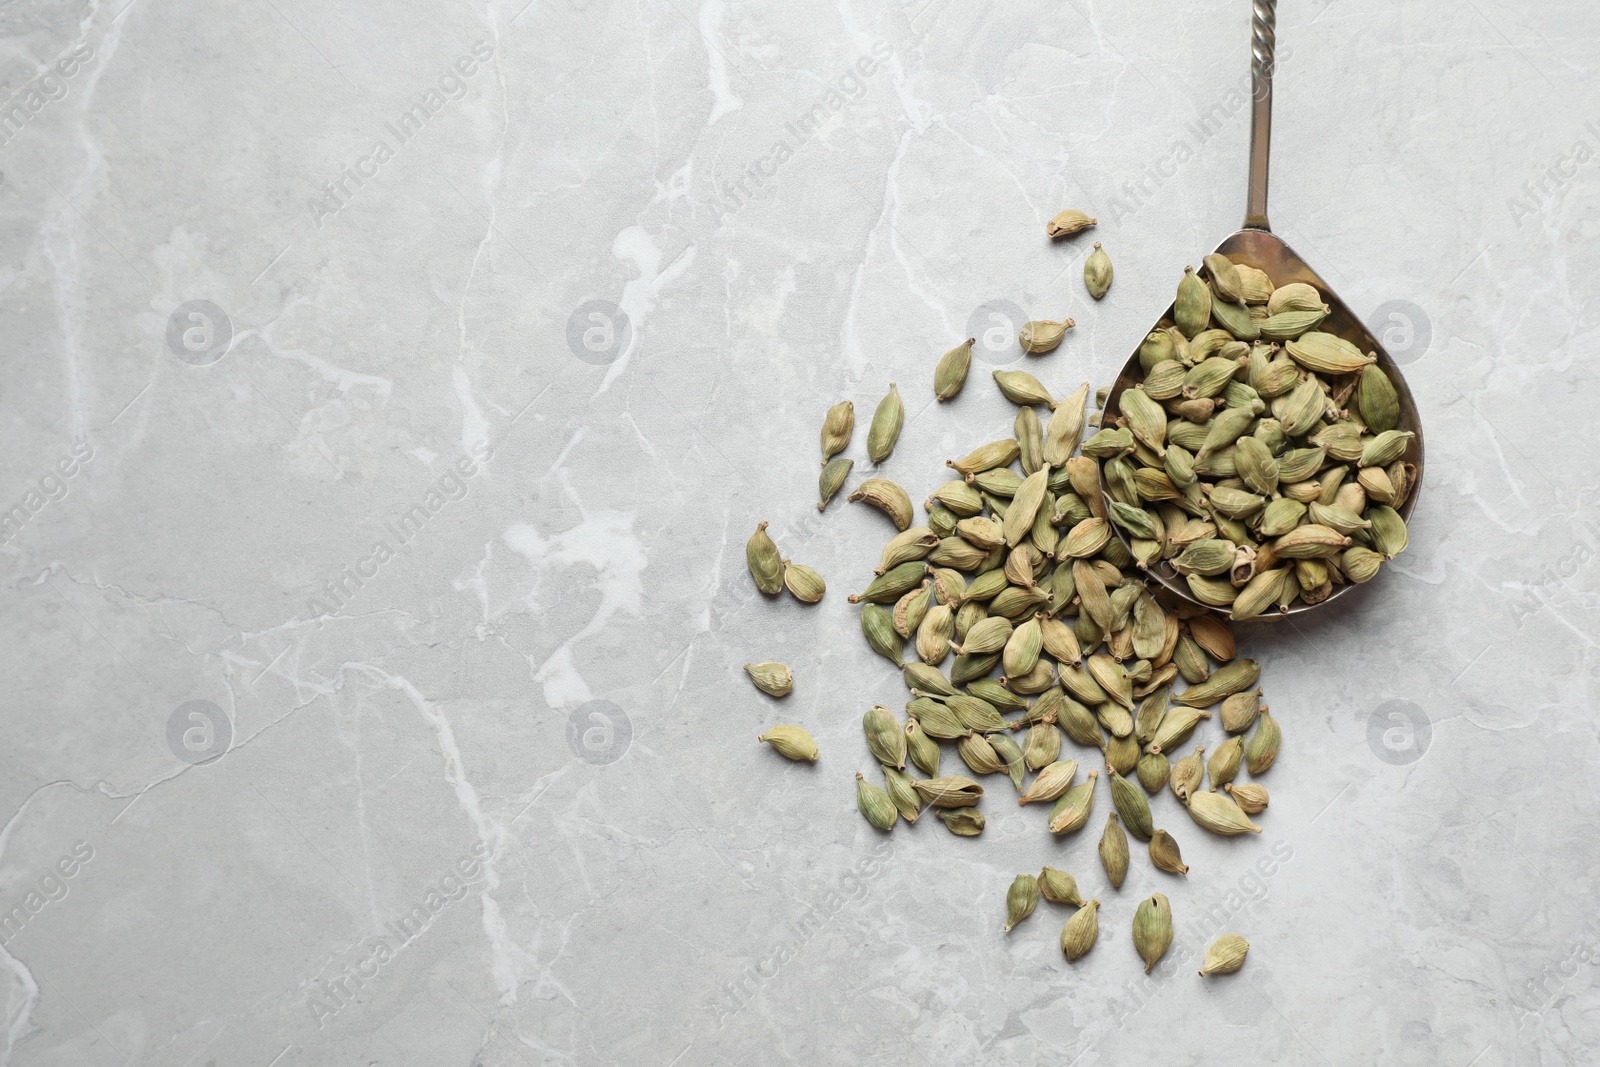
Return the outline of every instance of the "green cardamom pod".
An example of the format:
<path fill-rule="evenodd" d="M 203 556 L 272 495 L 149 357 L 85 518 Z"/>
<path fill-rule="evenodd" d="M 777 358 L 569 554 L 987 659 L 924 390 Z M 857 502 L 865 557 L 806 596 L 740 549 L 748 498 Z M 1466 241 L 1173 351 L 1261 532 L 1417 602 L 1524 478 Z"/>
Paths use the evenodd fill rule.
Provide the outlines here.
<path fill-rule="evenodd" d="M 1005 765 L 987 738 L 983 734 L 972 732 L 961 738 L 957 744 L 957 752 L 963 761 L 974 774 L 985 775 L 997 773 L 1005 769 Z"/>
<path fill-rule="evenodd" d="M 847 447 L 853 434 L 854 426 L 854 407 L 851 401 L 846 400 L 838 403 L 829 408 L 825 416 L 821 431 L 821 449 L 824 463 Z"/>
<path fill-rule="evenodd" d="M 1132 937 L 1136 950 L 1145 964 L 1145 973 L 1149 974 L 1171 945 L 1174 934 L 1170 903 L 1164 894 L 1157 893 L 1142 901 L 1136 910 L 1133 922 Z"/>
<path fill-rule="evenodd" d="M 1203 757 L 1205 750 L 1202 746 L 1189 756 L 1183 757 L 1173 764 L 1170 779 L 1170 786 L 1175 796 L 1182 802 L 1186 802 L 1193 793 L 1199 791 L 1204 782 L 1205 766 Z"/>
<path fill-rule="evenodd" d="M 821 600 L 825 593 L 825 581 L 814 568 L 784 560 L 783 583 L 794 598 L 805 603 L 815 603 Z"/>
<path fill-rule="evenodd" d="M 1203 265 L 1209 278 L 1211 286 L 1217 297 L 1227 301 L 1242 302 L 1244 293 L 1242 280 L 1234 263 L 1223 254 L 1214 252 L 1203 257 Z"/>
<path fill-rule="evenodd" d="M 1245 748 L 1245 762 L 1251 776 L 1258 776 L 1270 768 L 1276 759 L 1281 741 L 1281 729 L 1266 707 L 1262 707 L 1255 732 L 1251 737 Z"/>
<path fill-rule="evenodd" d="M 922 560 L 912 560 L 896 566 L 874 579 L 861 594 L 853 594 L 847 598 L 850 603 L 865 603 L 877 604 L 894 603 L 906 593 L 920 586 L 927 574 L 927 566 Z"/>
<path fill-rule="evenodd" d="M 1151 795 L 1158 793 L 1169 780 L 1171 769 L 1170 763 L 1166 755 L 1161 753 L 1144 753 L 1140 757 L 1136 766 L 1136 774 L 1142 787 Z"/>
<path fill-rule="evenodd" d="M 746 550 L 748 568 L 759 590 L 767 595 L 776 595 L 783 590 L 783 562 L 776 545 L 766 532 L 768 525 L 767 521 L 762 521 L 747 543 Z"/>
<path fill-rule="evenodd" d="M 790 760 L 816 761 L 819 756 L 817 745 L 808 732 L 799 727 L 787 725 L 777 725 L 758 737 L 759 741 L 770 744 L 779 754 Z"/>
<path fill-rule="evenodd" d="M 1127 827 L 1134 835 L 1142 840 L 1148 840 L 1154 831 L 1153 820 L 1148 801 L 1144 793 L 1115 770 L 1109 772 L 1110 791 L 1113 803 Z"/>
<path fill-rule="evenodd" d="M 1186 875 L 1190 868 L 1183 863 L 1180 850 L 1174 838 L 1165 830 L 1157 829 L 1151 839 L 1149 845 L 1149 854 L 1153 864 L 1159 869 L 1171 873 Z"/>
<path fill-rule="evenodd" d="M 1236 734 L 1247 732 L 1255 722 L 1261 706 L 1260 701 L 1262 689 L 1237 693 L 1225 699 L 1222 704 L 1219 717 L 1220 723 L 1227 732 Z"/>
<path fill-rule="evenodd" d="M 1405 522 L 1393 508 L 1385 505 L 1371 507 L 1366 513 L 1371 525 L 1371 531 L 1374 548 L 1383 555 L 1385 559 L 1392 559 L 1405 550 L 1408 544 L 1408 532 Z"/>
<path fill-rule="evenodd" d="M 985 827 L 985 816 L 975 807 L 961 807 L 957 808 L 939 810 L 936 814 L 952 833 L 959 836 L 978 836 Z"/>
<path fill-rule="evenodd" d="M 743 666 L 758 689 L 774 697 L 786 696 L 793 691 L 793 678 L 790 668 L 778 661 L 758 664 L 747 663 Z"/>
<path fill-rule="evenodd" d="M 1051 763 L 1040 770 L 1035 779 L 1019 794 L 1019 805 L 1038 802 L 1053 802 L 1058 800 L 1071 788 L 1078 766 L 1075 760 L 1066 760 Z"/>
<path fill-rule="evenodd" d="M 1220 743 L 1214 750 L 1208 762 L 1208 770 L 1212 791 L 1232 782 L 1237 775 L 1243 758 L 1244 742 L 1242 737 L 1235 735 Z"/>
<path fill-rule="evenodd" d="M 1356 408 L 1362 419 L 1375 434 L 1393 430 L 1399 415 L 1399 406 L 1397 393 L 1391 381 L 1381 368 L 1374 364 L 1366 367 L 1362 370 L 1356 392 Z"/>
<path fill-rule="evenodd" d="M 989 744 L 1002 763 L 1005 770 L 1019 793 L 1023 790 L 1026 768 L 1024 754 L 1020 745 L 1007 733 L 996 733 L 988 735 Z"/>
<path fill-rule="evenodd" d="M 889 478 L 873 477 L 862 482 L 846 499 L 852 502 L 865 502 L 881 511 L 893 521 L 898 531 L 908 530 L 914 517 L 914 511 L 909 496 L 903 488 Z"/>
<path fill-rule="evenodd" d="M 1211 715 L 1210 711 L 1202 711 L 1186 706 L 1170 708 L 1155 736 L 1145 749 L 1151 753 L 1170 752 L 1189 738 L 1201 719 L 1209 719 Z"/>
<path fill-rule="evenodd" d="M 834 457 L 825 464 L 819 477 L 819 497 L 818 510 L 825 510 L 828 504 L 843 486 L 853 468 L 853 460 L 846 457 Z"/>
<path fill-rule="evenodd" d="M 1099 931 L 1097 913 L 1100 902 L 1096 899 L 1091 899 L 1078 910 L 1065 924 L 1061 936 L 1061 946 L 1063 954 L 1069 962 L 1074 962 L 1089 952 L 1094 946 L 1097 940 Z"/>
<path fill-rule="evenodd" d="M 1207 949 L 1203 964 L 1198 973 L 1202 976 L 1234 973 L 1241 969 L 1249 949 L 1249 943 L 1237 934 L 1228 934 L 1220 937 Z"/>
<path fill-rule="evenodd" d="M 1193 339 L 1208 325 L 1212 312 L 1212 291 L 1191 267 L 1185 267 L 1185 273 L 1178 286 L 1174 306 L 1174 321 L 1178 329 L 1188 338 Z"/>
<path fill-rule="evenodd" d="M 1265 788 L 1255 783 L 1225 784 L 1224 789 L 1246 814 L 1256 814 L 1268 807 L 1269 795 Z"/>
<path fill-rule="evenodd" d="M 1053 216 L 1047 224 L 1047 234 L 1052 240 L 1075 234 L 1095 225 L 1098 220 L 1077 209 L 1066 209 Z"/>
<path fill-rule="evenodd" d="M 1098 772 L 1090 771 L 1086 781 L 1071 788 L 1056 801 L 1050 813 L 1048 825 L 1051 833 L 1058 834 L 1075 832 L 1085 824 L 1092 810 L 1094 789 Z"/>
<path fill-rule="evenodd" d="M 1053 405 L 1054 401 L 1049 392 L 1036 377 L 1025 371 L 997 371 L 991 372 L 1003 395 L 1014 404 L 1023 405 L 1032 405 L 1036 404 Z"/>
<path fill-rule="evenodd" d="M 1062 735 L 1052 711 L 1048 719 L 1035 723 L 1029 727 L 1022 746 L 1025 767 L 1031 771 L 1037 772 L 1055 762 L 1061 753 Z M 1059 690 L 1052 690 L 1050 692 L 1059 694 Z"/>
<path fill-rule="evenodd" d="M 856 772 L 858 808 L 865 818 L 877 829 L 887 831 L 892 828 L 898 816 L 898 811 L 884 789 L 866 781 L 862 773 Z"/>
<path fill-rule="evenodd" d="M 1120 889 L 1128 873 L 1129 861 L 1129 848 L 1126 835 L 1118 823 L 1117 813 L 1113 812 L 1109 816 L 1098 847 L 1099 856 L 1108 878 L 1113 887 Z"/>
<path fill-rule="evenodd" d="M 969 372 L 972 356 L 972 349 L 975 339 L 970 338 L 943 355 L 936 366 L 933 379 L 936 397 L 941 402 L 951 399 L 961 391 Z"/>
<path fill-rule="evenodd" d="M 1084 266 L 1084 277 L 1087 290 L 1095 300 L 1100 300 L 1106 295 L 1112 283 L 1113 277 L 1113 268 L 1110 258 L 1103 250 L 1100 242 L 1095 242 L 1093 250 L 1086 260 Z"/>
<path fill-rule="evenodd" d="M 912 763 L 927 777 L 938 777 L 942 756 L 940 747 L 924 730 L 920 722 L 914 718 L 908 718 L 905 728 L 908 756 Z"/>
<path fill-rule="evenodd" d="M 868 432 L 867 447 L 869 457 L 875 464 L 880 464 L 892 454 L 903 425 L 904 408 L 895 384 L 891 382 L 887 393 L 877 406 Z"/>
<path fill-rule="evenodd" d="M 924 801 L 931 806 L 944 809 L 961 808 L 976 804 L 984 792 L 983 787 L 971 779 L 963 776 L 948 776 L 940 778 L 918 780 L 913 782 L 913 786 Z"/>
<path fill-rule="evenodd" d="M 1189 797 L 1185 805 L 1195 823 L 1208 831 L 1224 836 L 1230 836 L 1250 832 L 1261 833 L 1261 828 L 1253 824 L 1239 806 L 1226 794 L 1197 789 Z"/>
<path fill-rule="evenodd" d="M 1049 902 L 1083 907 L 1084 902 L 1079 893 L 1075 879 L 1070 873 L 1045 865 L 1038 877 L 1038 883 L 1041 895 Z"/>
<path fill-rule="evenodd" d="M 884 764 L 881 768 L 885 779 L 885 791 L 901 817 L 908 823 L 914 823 L 920 813 L 921 801 L 912 784 L 912 779 L 902 771 Z"/>
<path fill-rule="evenodd" d="M 903 643 L 894 626 L 892 612 L 881 604 L 869 603 L 863 607 L 861 618 L 861 629 L 871 648 L 880 655 L 894 663 L 897 668 L 904 666 Z"/>
<path fill-rule="evenodd" d="M 1226 697 L 1255 685 L 1260 676 L 1260 664 L 1253 659 L 1241 658 L 1226 664 L 1216 670 L 1204 681 L 1196 685 L 1192 685 L 1174 698 L 1180 703 L 1195 708 L 1208 708 Z"/>
<path fill-rule="evenodd" d="M 1331 333 L 1313 331 L 1304 334 L 1299 338 L 1287 341 L 1285 347 L 1290 357 L 1301 366 L 1317 374 L 1332 375 L 1350 374 L 1361 371 L 1368 365 L 1375 362 L 1375 356 L 1362 354 L 1358 348 L 1348 341 Z"/>
<path fill-rule="evenodd" d="M 1040 887 L 1038 881 L 1034 876 L 1026 874 L 1018 874 L 1007 892 L 1007 918 L 1004 930 L 1008 933 L 1019 923 L 1033 914 L 1040 896 Z"/>
<path fill-rule="evenodd" d="M 1074 319 L 1066 318 L 1060 321 L 1046 320 L 1035 320 L 1027 322 L 1022 328 L 1019 334 L 1019 343 L 1025 352 L 1032 354 L 1039 354 L 1051 351 L 1060 345 L 1067 330 L 1075 326 Z"/>
<path fill-rule="evenodd" d="M 869 750 L 881 764 L 901 769 L 905 767 L 906 747 L 906 737 L 900 725 L 889 710 L 882 705 L 875 705 L 863 716 L 863 726 Z"/>

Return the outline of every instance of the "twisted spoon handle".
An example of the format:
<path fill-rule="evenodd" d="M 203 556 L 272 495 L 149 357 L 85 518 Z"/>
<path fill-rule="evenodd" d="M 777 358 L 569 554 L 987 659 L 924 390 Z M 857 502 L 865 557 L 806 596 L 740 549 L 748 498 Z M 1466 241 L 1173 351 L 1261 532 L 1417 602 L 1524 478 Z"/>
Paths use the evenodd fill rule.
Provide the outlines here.
<path fill-rule="evenodd" d="M 1276 0 L 1252 0 L 1252 84 L 1253 98 L 1248 197 L 1245 227 L 1270 231 L 1267 214 L 1272 98 L 1272 81 L 1275 64 L 1275 14 Z"/>

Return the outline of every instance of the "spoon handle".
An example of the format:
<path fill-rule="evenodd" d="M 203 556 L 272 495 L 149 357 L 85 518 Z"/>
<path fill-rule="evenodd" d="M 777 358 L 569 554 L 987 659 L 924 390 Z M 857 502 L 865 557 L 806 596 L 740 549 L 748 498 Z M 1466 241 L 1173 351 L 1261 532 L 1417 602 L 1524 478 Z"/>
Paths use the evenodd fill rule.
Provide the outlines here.
<path fill-rule="evenodd" d="M 1272 100 L 1272 81 L 1275 64 L 1275 14 L 1276 0 L 1252 0 L 1252 89 L 1253 99 L 1247 212 L 1243 227 L 1270 231 L 1267 208 Z"/>

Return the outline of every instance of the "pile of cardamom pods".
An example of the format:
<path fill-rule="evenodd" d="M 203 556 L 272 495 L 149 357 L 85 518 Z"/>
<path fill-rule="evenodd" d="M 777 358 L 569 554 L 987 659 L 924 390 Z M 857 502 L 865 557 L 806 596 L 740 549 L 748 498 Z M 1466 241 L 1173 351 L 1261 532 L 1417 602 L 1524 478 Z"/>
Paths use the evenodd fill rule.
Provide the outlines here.
<path fill-rule="evenodd" d="M 982 778 L 1008 778 L 1020 805 L 1050 804 L 1043 828 L 1055 835 L 1075 834 L 1091 822 L 1102 768 L 1111 799 L 1097 853 L 1108 886 L 1119 891 L 1130 869 L 1130 833 L 1161 873 L 1187 875 L 1176 834 L 1159 824 L 1152 803 L 1168 791 L 1196 827 L 1224 837 L 1261 831 L 1251 818 L 1268 807 L 1268 791 L 1257 781 L 1276 761 L 1282 734 L 1258 687 L 1260 664 L 1239 654 L 1224 609 L 1236 620 L 1326 598 L 1335 584 L 1367 581 L 1406 544 L 1399 509 L 1415 481 L 1393 387 L 1372 359 L 1338 336 L 1316 330 L 1329 311 L 1314 288 L 1299 282 L 1275 288 L 1262 272 L 1214 255 L 1180 281 L 1173 317 L 1148 335 L 1138 352 L 1144 380 L 1118 393 L 1097 393 L 1106 415 L 1088 417 L 1089 384 L 1058 398 L 1027 370 L 994 371 L 995 385 L 1018 408 L 1010 433 L 947 462 L 953 476 L 926 495 L 921 525 L 910 492 L 881 474 L 863 480 L 848 497 L 881 510 L 895 527 L 865 588 L 852 596 L 868 646 L 898 669 L 909 696 L 902 715 L 879 703 L 864 713 L 863 730 L 883 783 L 855 773 L 858 810 L 885 833 L 932 810 L 953 834 L 977 837 L 985 827 Z M 1061 931 L 1061 949 L 1070 962 L 1090 951 L 1098 937 L 1100 899 L 1083 899 L 1073 874 L 1046 866 L 1038 875 L 1018 874 L 1006 895 L 1008 931 L 1033 913 L 1039 898 L 1076 908 Z M 821 599 L 822 577 L 785 560 L 761 524 L 746 546 L 749 568 L 763 592 Z M 853 404 L 843 400 L 824 417 L 818 508 L 826 508 L 852 472 Z M 1174 937 L 1170 901 L 1157 892 L 1135 908 L 1131 937 L 1148 973 Z M 873 413 L 866 451 L 880 465 L 893 453 L 905 415 L 893 384 Z M 952 401 L 967 385 L 972 339 L 940 358 L 931 383 L 938 401 Z M 818 747 L 804 728 L 779 724 L 760 736 L 786 758 L 816 761 Z M 1201 975 L 1237 972 L 1250 946 L 1228 933 L 1207 951 Z M 1018 334 L 1022 351 L 1036 355 L 1056 348 L 1073 322 L 1030 321 Z M 1097 301 L 1111 287 L 1111 262 L 1098 243 L 1084 264 L 1085 286 Z M 787 666 L 746 664 L 755 685 L 778 698 L 794 687 Z M 1069 237 L 1095 224 L 1079 211 L 1051 219 L 1050 236 Z M 1192 600 L 1150 579 L 1157 566 L 1185 576 Z M 1213 712 L 1220 739 L 1181 754 Z M 1078 754 L 1104 764 L 1079 776 Z"/>
<path fill-rule="evenodd" d="M 1242 620 L 1296 603 L 1319 604 L 1340 584 L 1368 582 L 1409 540 L 1399 509 L 1416 483 L 1416 466 L 1405 458 L 1414 433 L 1396 427 L 1401 415 L 1396 389 L 1371 354 L 1332 332 L 1319 330 L 1330 310 L 1317 288 L 1299 281 L 1275 288 L 1264 272 L 1214 253 L 1204 259 L 1204 276 L 1189 269 L 1178 284 L 1172 317 L 1147 335 L 1138 352 L 1144 380 L 1111 397 L 1103 427 L 1083 444 L 1083 453 L 1099 460 L 1109 519 L 1127 534 L 1135 561 L 1181 574 L 1194 598 Z"/>

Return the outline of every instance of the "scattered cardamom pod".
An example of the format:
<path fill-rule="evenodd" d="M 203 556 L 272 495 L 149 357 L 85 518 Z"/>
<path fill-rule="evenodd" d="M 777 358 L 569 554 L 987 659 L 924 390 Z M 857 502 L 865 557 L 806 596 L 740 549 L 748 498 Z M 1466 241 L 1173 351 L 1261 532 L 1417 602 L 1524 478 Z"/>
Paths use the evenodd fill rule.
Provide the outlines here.
<path fill-rule="evenodd" d="M 943 821 L 951 833 L 961 836 L 979 836 L 985 825 L 985 817 L 976 807 L 959 807 L 961 808 L 943 809 L 936 812 L 937 817 Z"/>
<path fill-rule="evenodd" d="M 819 757 L 819 752 L 816 744 L 809 733 L 800 727 L 778 724 L 759 736 L 758 740 L 769 744 L 781 755 L 790 760 L 816 761 Z"/>
<path fill-rule="evenodd" d="M 1065 924 L 1061 936 L 1061 948 L 1068 962 L 1074 962 L 1089 952 L 1094 946 L 1097 940 L 1099 931 L 1097 913 L 1100 902 L 1096 899 L 1092 899 L 1082 906 Z"/>
<path fill-rule="evenodd" d="M 1026 874 L 1018 874 L 1007 892 L 1007 919 L 1004 930 L 1008 933 L 1019 923 L 1030 916 L 1035 910 L 1040 894 L 1040 884 L 1034 876 Z"/>
<path fill-rule="evenodd" d="M 1089 217 L 1086 213 L 1075 209 L 1068 209 L 1060 212 L 1051 218 L 1047 224 L 1047 233 L 1050 238 L 1056 239 L 1075 234 L 1093 226 L 1097 223 L 1097 219 Z"/>
<path fill-rule="evenodd" d="M 1268 790 L 1256 783 L 1230 784 L 1222 787 L 1246 814 L 1257 814 L 1268 806 L 1269 798 Z"/>
<path fill-rule="evenodd" d="M 833 405 L 825 415 L 821 431 L 822 458 L 825 465 L 834 456 L 848 447 L 854 430 L 854 407 L 851 401 L 846 400 Z"/>
<path fill-rule="evenodd" d="M 819 511 L 825 510 L 828 504 L 844 485 L 853 467 L 853 460 L 846 457 L 834 457 L 826 462 L 819 477 L 819 500 L 817 507 Z"/>
<path fill-rule="evenodd" d="M 869 458 L 876 464 L 881 464 L 892 454 L 903 426 L 904 408 L 895 383 L 891 382 L 887 393 L 877 406 L 868 432 L 867 447 Z"/>
<path fill-rule="evenodd" d="M 920 814 L 921 801 L 912 784 L 912 779 L 902 771 L 888 765 L 880 765 L 885 779 L 885 791 L 901 817 L 908 823 L 914 823 Z"/>
<path fill-rule="evenodd" d="M 1038 886 L 1044 899 L 1053 903 L 1068 904 L 1081 908 L 1085 903 L 1079 893 L 1074 877 L 1069 873 L 1045 865 L 1038 877 Z"/>
<path fill-rule="evenodd" d="M 1203 964 L 1198 973 L 1202 976 L 1234 973 L 1241 969 L 1249 949 L 1249 943 L 1237 934 L 1227 934 L 1218 938 L 1207 950 Z"/>
<path fill-rule="evenodd" d="M 1267 708 L 1263 707 L 1260 712 L 1256 730 L 1245 747 L 1245 759 L 1247 768 L 1252 776 L 1259 776 L 1271 767 L 1277 756 L 1281 739 L 1281 730 Z"/>
<path fill-rule="evenodd" d="M 1136 950 L 1145 964 L 1145 973 L 1149 974 L 1169 948 L 1173 939 L 1173 927 L 1170 904 L 1165 894 L 1156 893 L 1142 901 L 1136 910 L 1132 928 L 1132 939 Z"/>
<path fill-rule="evenodd" d="M 901 769 L 905 767 L 906 751 L 906 737 L 901 726 L 887 708 L 881 705 L 875 705 L 863 715 L 863 726 L 869 750 L 881 764 Z"/>
<path fill-rule="evenodd" d="M 1165 830 L 1157 829 L 1149 842 L 1149 854 L 1153 864 L 1159 869 L 1171 873 L 1186 875 L 1190 868 L 1182 862 L 1181 854 L 1175 839 Z"/>
<path fill-rule="evenodd" d="M 1019 343 L 1025 352 L 1032 354 L 1041 354 L 1052 350 L 1059 346 L 1067 330 L 1075 326 L 1074 320 L 1069 318 L 1060 321 L 1044 320 L 1029 321 L 1022 328 L 1019 334 Z"/>
<path fill-rule="evenodd" d="M 744 668 L 757 688 L 773 697 L 784 697 L 793 691 L 794 680 L 790 668 L 779 662 L 769 662 L 759 664 L 745 663 Z"/>
<path fill-rule="evenodd" d="M 1129 830 L 1142 840 L 1148 841 L 1153 832 L 1153 820 L 1148 801 L 1144 793 L 1112 768 L 1109 772 L 1110 790 L 1114 806 L 1121 815 Z"/>
<path fill-rule="evenodd" d="M 1187 809 L 1193 820 L 1204 829 L 1223 836 L 1229 836 L 1250 832 L 1261 833 L 1261 828 L 1251 823 L 1248 817 L 1229 795 L 1206 790 L 1196 790 L 1187 799 Z"/>
<path fill-rule="evenodd" d="M 866 781 L 862 773 L 856 772 L 858 808 L 864 817 L 877 829 L 887 831 L 892 828 L 898 816 L 897 810 L 884 789 Z"/>
<path fill-rule="evenodd" d="M 795 598 L 805 603 L 816 603 L 824 597 L 826 585 L 822 577 L 814 568 L 785 560 L 783 572 L 784 585 Z"/>
<path fill-rule="evenodd" d="M 850 502 L 865 502 L 881 511 L 893 521 L 898 531 L 908 530 L 914 517 L 914 510 L 909 496 L 901 486 L 889 479 L 874 476 L 862 482 L 847 498 Z"/>
<path fill-rule="evenodd" d="M 766 531 L 769 523 L 762 520 L 747 543 L 746 550 L 748 568 L 759 590 L 767 595 L 776 595 L 783 590 L 783 562 L 776 545 Z"/>
<path fill-rule="evenodd" d="M 1113 277 L 1113 268 L 1110 258 L 1103 250 L 1100 242 L 1095 242 L 1091 253 L 1084 263 L 1084 277 L 1087 290 L 1095 300 L 1100 300 L 1106 295 L 1112 283 Z"/>
<path fill-rule="evenodd" d="M 1091 770 L 1086 781 L 1071 788 L 1057 800 L 1051 811 L 1048 826 L 1051 833 L 1058 834 L 1077 832 L 1086 823 L 1092 810 L 1094 787 L 1099 773 Z"/>
<path fill-rule="evenodd" d="M 949 400 L 958 394 L 964 385 L 970 369 L 974 338 L 970 338 L 943 355 L 936 366 L 933 378 L 936 398 L 941 402 Z"/>

